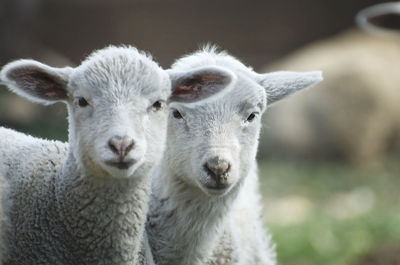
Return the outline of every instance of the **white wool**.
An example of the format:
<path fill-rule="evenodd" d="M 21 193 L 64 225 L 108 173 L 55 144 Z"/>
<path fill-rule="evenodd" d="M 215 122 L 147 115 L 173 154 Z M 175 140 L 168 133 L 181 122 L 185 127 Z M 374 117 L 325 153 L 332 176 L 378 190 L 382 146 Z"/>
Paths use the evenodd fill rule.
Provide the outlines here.
<path fill-rule="evenodd" d="M 0 128 L 0 174 L 8 186 L 2 192 L 4 210 L 0 216 L 5 217 L 8 225 L 1 231 L 6 252 L 2 254 L 4 261 L 22 264 L 152 264 L 151 255 L 139 253 L 145 251 L 144 225 L 147 211 L 147 204 L 150 194 L 152 169 L 159 159 L 164 146 L 166 114 L 164 106 L 170 92 L 170 82 L 167 74 L 151 58 L 132 47 L 110 47 L 94 52 L 77 68 L 54 68 L 32 60 L 20 60 L 6 65 L 1 72 L 1 81 L 16 93 L 33 101 L 45 104 L 61 101 L 67 104 L 69 115 L 69 144 L 35 138 L 9 129 Z"/>
<path fill-rule="evenodd" d="M 170 106 L 171 111 L 168 123 L 166 149 L 162 160 L 155 173 L 147 225 L 147 230 L 154 259 L 157 264 L 183 265 L 208 264 L 262 264 L 269 265 L 276 264 L 274 248 L 262 225 L 260 195 L 258 189 L 257 165 L 255 160 L 261 123 L 260 115 L 265 111 L 266 106 L 294 92 L 308 87 L 322 80 L 320 72 L 299 73 L 293 72 L 279 72 L 268 74 L 258 74 L 225 52 L 219 53 L 212 46 L 207 48 L 178 60 L 168 71 L 171 77 L 173 95 L 194 86 L 194 91 L 217 91 L 216 94 L 194 104 L 171 99 Z M 222 174 L 218 184 L 210 172 L 210 165 L 226 172 Z M 193 84 L 197 79 L 201 84 L 197 86 Z M 226 185 L 221 189 L 217 185 Z"/>

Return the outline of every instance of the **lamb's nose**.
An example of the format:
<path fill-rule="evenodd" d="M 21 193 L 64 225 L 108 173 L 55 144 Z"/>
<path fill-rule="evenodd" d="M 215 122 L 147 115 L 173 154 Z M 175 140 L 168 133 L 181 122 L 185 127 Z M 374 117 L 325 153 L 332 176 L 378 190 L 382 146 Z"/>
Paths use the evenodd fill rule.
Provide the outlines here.
<path fill-rule="evenodd" d="M 122 159 L 133 149 L 134 145 L 134 140 L 127 136 L 120 137 L 122 136 L 114 136 L 108 141 L 108 145 L 110 149 Z"/>
<path fill-rule="evenodd" d="M 216 182 L 216 187 L 214 188 L 224 188 L 228 186 L 227 180 L 228 174 L 227 174 L 230 170 L 231 166 L 229 162 L 225 160 L 218 157 L 214 157 L 206 162 L 204 165 L 204 168 L 210 177 Z"/>

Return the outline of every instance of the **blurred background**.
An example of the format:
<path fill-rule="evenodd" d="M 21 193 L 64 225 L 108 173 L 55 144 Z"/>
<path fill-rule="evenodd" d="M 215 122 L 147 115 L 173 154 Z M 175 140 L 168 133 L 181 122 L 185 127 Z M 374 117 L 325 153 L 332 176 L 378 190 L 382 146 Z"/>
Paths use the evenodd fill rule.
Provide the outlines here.
<path fill-rule="evenodd" d="M 150 52 L 163 67 L 168 68 L 175 59 L 207 43 L 217 44 L 260 72 L 280 70 L 324 70 L 325 81 L 313 88 L 271 107 L 264 116 L 264 124 L 260 141 L 259 160 L 265 222 L 277 244 L 278 259 L 281 265 L 389 265 L 400 264 L 400 37 L 400 32 L 385 34 L 366 33 L 355 26 L 354 17 L 362 9 L 381 2 L 374 0 L 337 0 L 333 1 L 305 0 L 292 1 L 286 0 L 255 1 L 233 0 L 201 0 L 0 0 L 0 65 L 19 58 L 32 58 L 54 66 L 76 65 L 92 51 L 110 44 L 129 44 Z M 0 125 L 12 128 L 40 137 L 67 140 L 66 113 L 63 104 L 46 107 L 32 104 L 0 87 Z M 383 27 L 400 26 L 400 20 L 392 16 L 388 18 L 381 16 L 370 21 Z"/>

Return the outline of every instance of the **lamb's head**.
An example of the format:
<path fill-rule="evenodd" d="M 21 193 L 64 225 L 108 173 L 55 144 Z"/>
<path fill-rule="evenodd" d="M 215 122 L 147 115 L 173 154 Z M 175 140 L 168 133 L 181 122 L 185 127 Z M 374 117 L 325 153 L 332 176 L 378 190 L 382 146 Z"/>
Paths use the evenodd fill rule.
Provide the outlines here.
<path fill-rule="evenodd" d="M 261 123 L 261 117 L 267 106 L 294 92 L 310 86 L 322 80 L 321 72 L 308 72 L 304 73 L 290 72 L 278 72 L 267 74 L 258 74 L 231 56 L 213 51 L 201 51 L 177 61 L 169 71 L 172 85 L 172 94 L 169 105 L 170 111 L 167 134 L 167 160 L 173 169 L 177 169 L 174 173 L 180 180 L 209 195 L 222 196 L 228 193 L 234 187 L 238 187 L 253 165 L 255 160 Z"/>
<path fill-rule="evenodd" d="M 109 47 L 93 53 L 79 66 L 75 68 L 54 68 L 32 60 L 21 60 L 13 62 L 5 66 L 1 73 L 1 79 L 14 92 L 33 101 L 45 104 L 61 101 L 67 103 L 69 115 L 69 141 L 72 154 L 85 173 L 119 178 L 130 177 L 139 168 L 143 169 L 157 162 L 164 145 L 166 122 L 167 117 L 165 103 L 170 94 L 170 81 L 167 73 L 146 55 L 131 47 Z M 89 169 L 96 172 L 87 172 Z"/>

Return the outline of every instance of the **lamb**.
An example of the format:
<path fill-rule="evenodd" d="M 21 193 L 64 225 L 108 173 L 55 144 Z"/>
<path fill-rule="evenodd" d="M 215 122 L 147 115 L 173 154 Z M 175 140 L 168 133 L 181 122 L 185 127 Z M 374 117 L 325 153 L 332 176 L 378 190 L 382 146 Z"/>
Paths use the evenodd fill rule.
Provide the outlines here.
<path fill-rule="evenodd" d="M 151 256 L 145 261 L 143 257 L 146 245 L 144 227 L 150 193 L 152 172 L 164 147 L 166 123 L 165 103 L 170 93 L 170 81 L 167 73 L 163 70 L 148 56 L 132 47 L 117 47 L 111 46 L 92 54 L 76 68 L 54 68 L 32 60 L 19 60 L 6 65 L 1 72 L 1 80 L 14 92 L 34 102 L 49 104 L 61 101 L 67 104 L 69 116 L 69 144 L 41 140 L 7 129 L 1 129 L 0 134 L 9 136 L 0 140 L 1 173 L 7 185 L 2 194 L 5 199 L 3 212 L 7 218 L 7 225 L 4 229 L 6 251 L 3 255 L 4 264 L 127 264 L 152 263 Z"/>
<path fill-rule="evenodd" d="M 261 124 L 260 119 L 266 107 L 297 91 L 308 87 L 323 80 L 319 71 L 301 73 L 293 72 L 278 72 L 266 74 L 258 74 L 227 53 L 217 51 L 213 48 L 207 48 L 176 61 L 170 70 L 173 94 L 170 99 L 170 114 L 167 124 L 167 137 L 165 153 L 153 177 L 152 190 L 146 227 L 154 260 L 158 265 L 171 264 L 177 265 L 212 264 L 216 265 L 227 264 L 276 264 L 275 253 L 269 238 L 262 227 L 260 197 L 258 186 L 257 165 L 255 161 Z M 196 98 L 201 98 L 211 92 L 219 92 L 215 96 L 200 102 L 193 102 Z"/>

